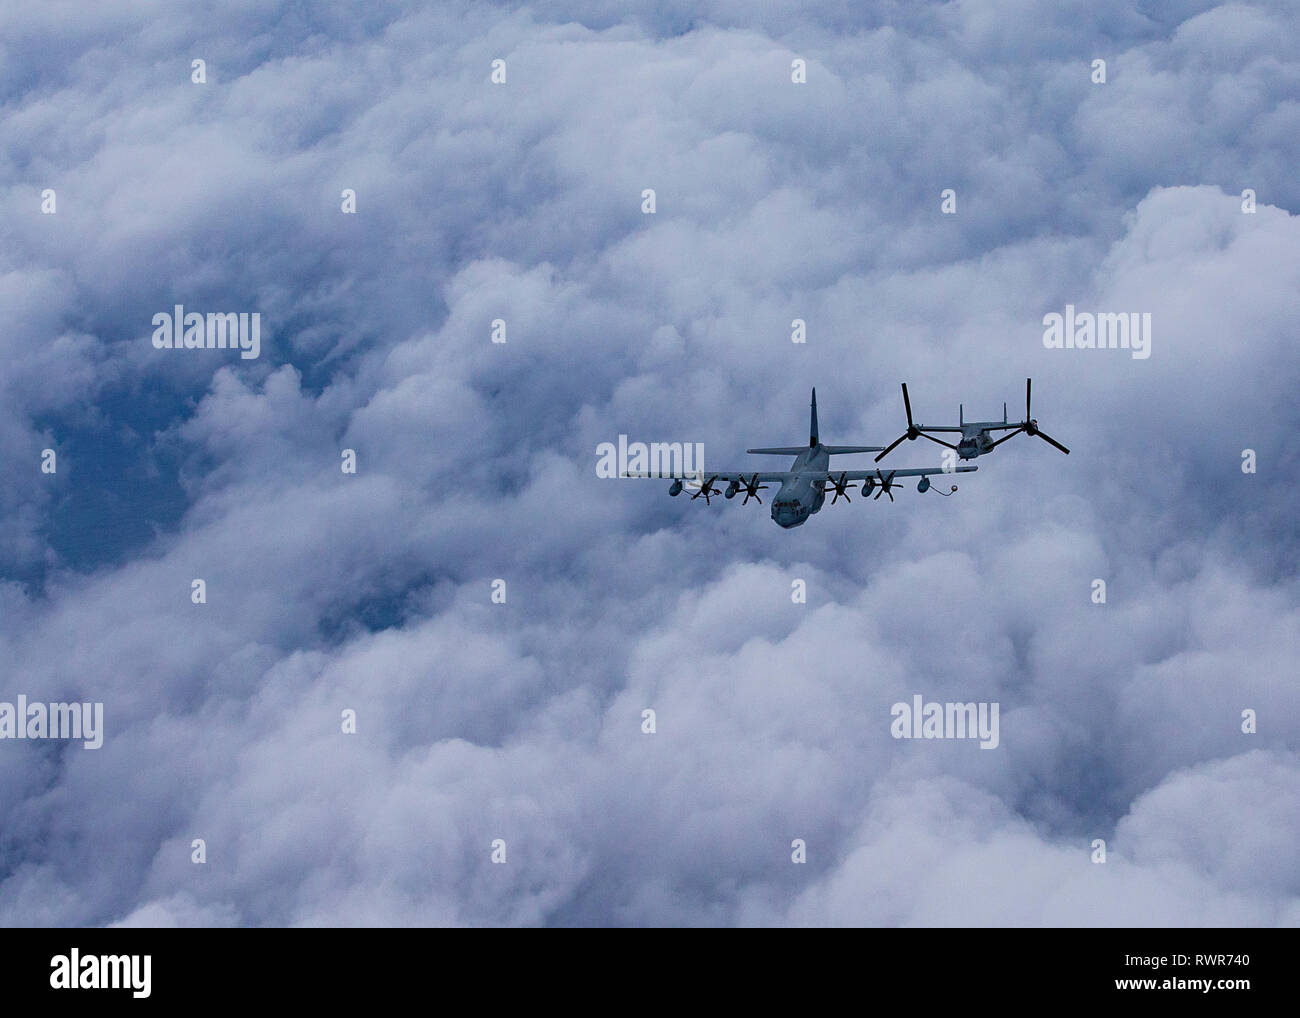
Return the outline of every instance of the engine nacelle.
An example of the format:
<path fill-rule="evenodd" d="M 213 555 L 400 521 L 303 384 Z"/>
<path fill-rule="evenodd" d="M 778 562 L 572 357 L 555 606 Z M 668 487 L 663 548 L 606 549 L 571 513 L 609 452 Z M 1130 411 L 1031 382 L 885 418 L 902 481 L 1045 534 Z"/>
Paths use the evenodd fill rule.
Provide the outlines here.
<path fill-rule="evenodd" d="M 684 488 L 681 479 L 675 479 L 672 483 L 669 490 L 669 494 L 674 497 L 678 496 Z"/>
<path fill-rule="evenodd" d="M 928 476 L 923 476 L 920 480 L 917 488 L 918 492 L 925 493 L 930 487 L 930 480 Z"/>
<path fill-rule="evenodd" d="M 726 499 L 731 499 L 735 497 L 739 489 L 739 484 L 736 480 L 732 480 L 729 484 L 724 493 Z"/>

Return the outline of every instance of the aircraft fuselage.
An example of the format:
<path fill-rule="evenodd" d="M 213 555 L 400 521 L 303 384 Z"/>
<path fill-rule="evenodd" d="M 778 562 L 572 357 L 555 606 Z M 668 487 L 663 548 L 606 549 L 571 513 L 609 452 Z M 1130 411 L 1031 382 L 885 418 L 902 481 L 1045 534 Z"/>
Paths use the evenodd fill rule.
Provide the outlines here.
<path fill-rule="evenodd" d="M 995 440 L 985 428 L 994 425 L 1001 425 L 1003 422 L 983 422 L 979 423 L 963 425 L 962 437 L 957 444 L 957 452 L 959 459 L 968 460 L 976 458 L 990 451 Z"/>
<path fill-rule="evenodd" d="M 782 528 L 789 529 L 802 525 L 812 515 L 820 511 L 825 500 L 824 479 L 797 478 L 783 482 L 775 496 L 771 508 L 771 518 Z M 829 465 L 829 455 L 820 442 L 798 455 L 789 470 L 793 471 L 814 471 L 825 473 Z"/>

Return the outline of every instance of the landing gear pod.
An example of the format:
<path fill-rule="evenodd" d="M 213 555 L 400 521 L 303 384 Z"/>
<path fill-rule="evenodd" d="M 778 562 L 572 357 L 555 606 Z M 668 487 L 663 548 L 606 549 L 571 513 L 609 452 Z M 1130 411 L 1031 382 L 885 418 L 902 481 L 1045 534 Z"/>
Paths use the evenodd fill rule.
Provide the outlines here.
<path fill-rule="evenodd" d="M 681 493 L 683 486 L 681 479 L 675 479 L 671 485 L 669 491 L 670 496 L 676 497 Z"/>
<path fill-rule="evenodd" d="M 737 480 L 732 480 L 725 491 L 725 499 L 733 499 L 739 490 L 739 484 Z"/>
<path fill-rule="evenodd" d="M 930 480 L 928 476 L 923 476 L 918 483 L 917 491 L 922 493 L 926 492 L 930 487 Z"/>

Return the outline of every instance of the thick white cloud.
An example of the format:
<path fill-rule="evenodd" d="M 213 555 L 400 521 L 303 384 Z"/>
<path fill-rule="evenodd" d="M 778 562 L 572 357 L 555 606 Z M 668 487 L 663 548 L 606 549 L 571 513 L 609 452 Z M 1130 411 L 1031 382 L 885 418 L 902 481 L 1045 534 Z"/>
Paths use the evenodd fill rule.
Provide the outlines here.
<path fill-rule="evenodd" d="M 270 3 L 244 5 L 218 30 L 176 6 L 62 22 L 16 7 L 4 73 L 0 376 L 0 511 L 0 648 L 8 664 L 1 696 L 105 701 L 103 749 L 2 742 L 0 917 L 23 924 L 1294 924 L 1300 921 L 1295 830 L 1300 713 L 1289 675 L 1299 652 L 1294 499 L 1300 225 L 1294 215 L 1296 17 L 1283 6 L 1182 6 L 1151 21 L 1114 4 L 1029 13 L 1021 3 L 895 9 L 664 7 L 618 24 L 580 4 L 440 13 L 358 5 L 312 24 Z M 1022 436 L 959 480 L 960 492 L 836 506 L 788 534 L 756 507 L 668 500 L 664 485 L 596 479 L 595 446 L 618 438 L 705 443 L 706 466 L 746 467 L 745 446 L 802 442 L 809 387 L 818 385 L 825 441 L 885 443 L 903 427 L 897 380 L 908 379 L 919 420 L 1021 414 L 1024 377 L 1035 377 L 1035 416 L 1072 456 Z M 195 310 L 262 310 L 262 359 L 153 350 L 150 317 L 180 301 Z M 913 696 L 1001 703 L 1000 747 L 891 739 L 890 705 Z M 1065 307 L 1153 314 L 1152 356 L 1044 349 L 1042 318 Z M 906 443 L 889 463 L 934 462 L 926 443 Z M 59 448 L 59 475 L 42 478 L 38 453 Z M 190 84 L 189 59 L 208 59 L 209 84 Z M 59 189 L 59 213 L 39 214 L 42 188 Z M 341 188 L 357 189 L 358 216 L 339 213 Z M 508 84 L 488 83 L 494 57 L 508 60 Z M 1093 57 L 1108 59 L 1108 84 L 1088 80 Z M 808 61 L 808 84 L 789 82 L 794 56 Z M 938 211 L 945 187 L 958 191 L 958 215 Z M 507 320 L 507 344 L 488 342 L 493 318 Z M 789 342 L 793 318 L 808 322 L 808 344 Z M 1240 472 L 1242 449 L 1257 450 L 1259 473 Z M 808 864 L 790 863 L 792 839 L 807 841 Z M 207 581 L 208 604 L 190 603 L 193 578 Z M 644 187 L 656 189 L 658 213 L 640 214 Z"/>

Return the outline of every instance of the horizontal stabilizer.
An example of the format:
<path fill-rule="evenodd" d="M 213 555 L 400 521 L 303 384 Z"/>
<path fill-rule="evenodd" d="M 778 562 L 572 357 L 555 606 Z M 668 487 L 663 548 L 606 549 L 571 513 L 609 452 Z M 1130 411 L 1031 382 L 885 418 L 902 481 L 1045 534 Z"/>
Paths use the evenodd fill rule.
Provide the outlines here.
<path fill-rule="evenodd" d="M 798 447 L 781 447 L 759 448 L 747 449 L 746 452 L 752 454 L 798 455 L 808 450 L 806 445 Z"/>
<path fill-rule="evenodd" d="M 838 454 L 865 453 L 882 451 L 883 447 L 857 446 L 822 446 L 823 450 L 829 454 Z"/>

